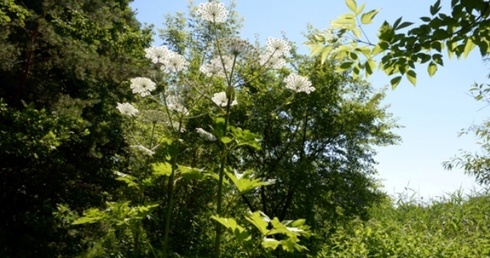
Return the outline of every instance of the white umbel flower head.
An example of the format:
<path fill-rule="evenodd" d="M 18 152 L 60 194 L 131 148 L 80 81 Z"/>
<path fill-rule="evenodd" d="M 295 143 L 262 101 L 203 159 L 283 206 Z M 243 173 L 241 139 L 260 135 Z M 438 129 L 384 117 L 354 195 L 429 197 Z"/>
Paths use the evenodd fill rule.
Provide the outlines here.
<path fill-rule="evenodd" d="M 196 131 L 200 136 L 201 137 L 206 140 L 211 141 L 215 141 L 216 139 L 216 137 L 212 134 L 201 128 L 196 128 Z"/>
<path fill-rule="evenodd" d="M 229 54 L 233 56 L 238 56 L 247 54 L 253 47 L 248 41 L 235 37 L 228 37 L 230 38 L 225 38 L 221 40 L 221 44 L 222 44 L 224 50 Z"/>
<path fill-rule="evenodd" d="M 131 117 L 136 115 L 139 111 L 134 106 L 129 103 L 125 102 L 127 103 L 117 103 L 117 108 L 122 114 L 127 115 Z"/>
<path fill-rule="evenodd" d="M 131 82 L 130 88 L 131 88 L 133 93 L 141 95 L 143 97 L 150 95 L 152 91 L 156 89 L 156 85 L 151 79 L 143 77 L 137 77 L 130 80 Z"/>
<path fill-rule="evenodd" d="M 169 109 L 180 113 L 185 114 L 189 111 L 187 109 L 183 104 L 183 99 L 177 96 L 171 95 L 166 98 L 166 104 Z"/>
<path fill-rule="evenodd" d="M 279 69 L 285 66 L 286 65 L 286 61 L 281 57 L 280 56 L 272 55 L 271 53 L 268 53 L 260 55 L 259 60 L 260 66 L 263 66 L 268 69 Z"/>
<path fill-rule="evenodd" d="M 287 76 L 284 80 L 286 84 L 286 88 L 287 88 L 296 92 L 304 92 L 308 94 L 314 91 L 315 89 L 312 85 L 311 80 L 310 82 L 308 78 L 292 73 L 291 74 Z"/>
<path fill-rule="evenodd" d="M 160 46 L 158 47 L 150 47 L 145 49 L 145 57 L 151 60 L 153 63 L 158 64 L 164 64 L 167 57 L 171 51 L 165 46 Z"/>
<path fill-rule="evenodd" d="M 271 53 L 277 56 L 285 56 L 290 52 L 291 48 L 289 44 L 286 40 L 273 38 L 269 38 L 267 39 L 266 48 L 267 52 Z"/>
<path fill-rule="evenodd" d="M 176 73 L 186 69 L 189 63 L 188 62 L 183 56 L 175 52 L 170 51 L 167 56 L 164 60 L 164 66 L 162 66 L 162 69 L 165 70 L 172 72 L 176 72 Z"/>
<path fill-rule="evenodd" d="M 228 16 L 228 11 L 227 11 L 225 6 L 223 3 L 213 2 L 208 2 L 206 3 L 202 3 L 198 6 L 197 13 L 197 14 L 201 16 L 201 18 L 207 21 L 217 23 L 221 23 L 225 22 Z"/>
<path fill-rule="evenodd" d="M 225 68 L 227 73 L 231 72 L 231 68 L 233 64 L 233 60 L 231 57 L 227 56 L 223 56 L 222 59 L 218 57 L 213 57 L 215 58 L 211 59 L 209 63 L 205 64 L 204 64 L 200 67 L 200 71 L 205 74 L 209 77 L 214 76 L 222 77 L 226 77 L 225 70 Z"/>
<path fill-rule="evenodd" d="M 212 98 L 212 101 L 217 105 L 221 107 L 226 107 L 228 103 L 228 99 L 226 95 L 226 92 L 222 91 L 224 92 L 215 93 Z M 230 107 L 231 106 L 237 105 L 237 101 L 235 100 L 234 100 L 230 103 Z"/>

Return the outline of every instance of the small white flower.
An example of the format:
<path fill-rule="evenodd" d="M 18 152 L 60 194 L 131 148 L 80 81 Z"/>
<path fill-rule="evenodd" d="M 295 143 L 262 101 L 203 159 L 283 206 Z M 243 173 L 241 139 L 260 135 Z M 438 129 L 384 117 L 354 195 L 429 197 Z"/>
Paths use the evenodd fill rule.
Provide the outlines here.
<path fill-rule="evenodd" d="M 127 103 L 117 103 L 117 108 L 121 113 L 129 116 L 133 116 L 137 114 L 139 111 L 134 106 L 129 103 L 125 102 Z"/>
<path fill-rule="evenodd" d="M 165 63 L 165 60 L 171 51 L 165 46 L 161 46 L 159 47 L 150 47 L 145 49 L 145 53 L 146 53 L 145 57 L 151 60 L 152 62 L 156 64 L 160 63 L 161 64 Z"/>
<path fill-rule="evenodd" d="M 179 72 L 187 68 L 188 64 L 189 64 L 185 58 L 181 55 L 175 52 L 170 52 L 164 60 L 164 66 L 162 66 L 162 69 L 165 70 L 172 72 Z"/>
<path fill-rule="evenodd" d="M 150 95 L 151 91 L 155 90 L 156 89 L 156 85 L 151 79 L 143 77 L 138 77 L 131 79 L 131 83 L 130 88 L 131 88 L 133 93 L 135 94 L 139 94 L 143 97 Z"/>
<path fill-rule="evenodd" d="M 218 57 L 211 59 L 209 63 L 205 64 L 200 67 L 200 71 L 205 74 L 209 77 L 214 76 L 222 77 L 226 77 L 225 74 L 225 68 L 227 73 L 231 72 L 231 68 L 233 64 L 233 60 L 231 57 L 227 56 L 223 56 L 222 59 Z"/>
<path fill-rule="evenodd" d="M 156 153 L 152 150 L 151 150 L 140 144 L 141 145 L 132 145 L 131 147 L 136 149 L 144 154 L 148 156 L 152 156 Z"/>
<path fill-rule="evenodd" d="M 199 15 L 200 15 L 202 19 L 212 22 L 218 23 L 222 23 L 226 21 L 228 15 L 228 11 L 226 9 L 224 4 L 223 3 L 213 2 L 208 2 L 206 3 L 202 3 L 198 6 L 197 13 Z"/>
<path fill-rule="evenodd" d="M 266 48 L 269 53 L 272 53 L 277 56 L 285 56 L 290 52 L 291 48 L 288 42 L 282 39 L 271 38 L 267 38 Z"/>
<path fill-rule="evenodd" d="M 308 78 L 292 73 L 285 78 L 284 81 L 286 84 L 286 88 L 290 89 L 296 92 L 304 92 L 308 94 L 314 91 L 316 89 L 310 85 L 312 85 Z"/>
<path fill-rule="evenodd" d="M 216 137 L 212 134 L 201 128 L 196 128 L 196 132 L 204 139 L 211 141 L 215 141 L 216 139 Z"/>
<path fill-rule="evenodd" d="M 224 92 L 215 93 L 212 98 L 212 101 L 217 105 L 221 107 L 226 107 L 228 103 L 228 99 L 225 92 L 223 91 Z M 230 107 L 231 106 L 237 105 L 237 101 L 235 100 L 234 100 L 230 103 Z"/>

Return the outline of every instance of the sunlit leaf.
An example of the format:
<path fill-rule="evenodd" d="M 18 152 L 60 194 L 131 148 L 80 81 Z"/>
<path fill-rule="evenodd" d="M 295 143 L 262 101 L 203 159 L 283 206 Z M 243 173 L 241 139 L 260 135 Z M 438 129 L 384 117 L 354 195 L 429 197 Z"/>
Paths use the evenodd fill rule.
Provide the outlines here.
<path fill-rule="evenodd" d="M 160 162 L 152 164 L 153 172 L 154 175 L 159 176 L 170 176 L 172 172 L 172 166 L 170 163 L 166 162 Z"/>
<path fill-rule="evenodd" d="M 406 75 L 408 80 L 415 86 L 416 84 L 416 72 L 413 70 L 409 70 Z"/>
<path fill-rule="evenodd" d="M 392 78 L 390 82 L 392 89 L 396 89 L 396 88 L 400 82 L 402 78 L 401 76 L 396 76 L 398 77 L 394 77 L 393 80 Z"/>
<path fill-rule="evenodd" d="M 346 4 L 351 11 L 355 13 L 357 10 L 357 5 L 355 0 L 345 0 Z"/>
<path fill-rule="evenodd" d="M 433 62 L 431 62 L 428 66 L 428 74 L 432 77 L 436 72 L 438 68 L 436 64 Z"/>
<path fill-rule="evenodd" d="M 368 24 L 372 23 L 373 20 L 376 15 L 378 14 L 379 10 L 372 10 L 366 13 L 362 14 L 361 19 L 361 23 L 364 24 Z"/>

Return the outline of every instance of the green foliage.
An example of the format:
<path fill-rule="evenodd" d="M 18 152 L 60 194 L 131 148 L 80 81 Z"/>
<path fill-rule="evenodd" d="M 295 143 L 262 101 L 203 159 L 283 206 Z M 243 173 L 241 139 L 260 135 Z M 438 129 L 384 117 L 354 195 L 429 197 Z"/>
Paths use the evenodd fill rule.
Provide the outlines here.
<path fill-rule="evenodd" d="M 76 234 L 67 226 L 61 225 L 53 215 L 59 204 L 64 203 L 77 212 L 92 206 L 102 205 L 118 186 L 114 178 L 113 168 L 119 170 L 126 158 L 125 142 L 121 134 L 121 121 L 113 109 L 117 99 L 126 95 L 119 85 L 128 75 L 139 72 L 144 62 L 136 54 L 140 55 L 150 39 L 150 31 L 141 29 L 126 0 L 108 3 L 101 1 L 13 1 L 9 0 L 0 2 L 0 71 L 0 106 L 0 161 L 1 204 L 6 207 L 0 211 L 0 232 L 0 257 L 29 257 L 33 256 L 54 257 L 69 257 L 78 255 L 86 246 L 81 240 L 86 232 L 81 230 Z"/>
<path fill-rule="evenodd" d="M 490 120 L 487 120 L 478 125 L 474 125 L 467 129 L 461 130 L 460 135 L 469 134 L 474 134 L 478 139 L 477 143 L 480 147 L 480 152 L 473 153 L 466 151 L 460 151 L 459 155 L 455 156 L 450 160 L 443 163 L 443 166 L 447 169 L 452 169 L 456 167 L 464 169 L 465 173 L 476 177 L 477 182 L 483 185 L 490 185 L 490 175 L 489 171 L 490 165 Z M 490 102 L 490 85 L 486 84 L 475 84 L 470 90 L 475 100 L 485 102 L 487 106 Z"/>
<path fill-rule="evenodd" d="M 413 22 L 402 21 L 401 17 L 391 24 L 385 21 L 379 29 L 378 42 L 371 42 L 368 38 L 364 39 L 361 38 L 362 25 L 370 24 L 379 11 L 375 10 L 362 13 L 363 7 L 358 9 L 356 0 L 346 0 L 346 4 L 351 12 L 341 16 L 331 23 L 332 28 L 322 32 L 313 32 L 306 44 L 310 47 L 312 55 L 322 54 L 321 58 L 322 63 L 329 58 L 340 61 L 341 70 L 350 70 L 355 77 L 363 74 L 367 76 L 371 75 L 377 66 L 389 76 L 395 76 L 391 81 L 392 88 L 396 88 L 403 75 L 414 85 L 416 84 L 416 75 L 414 71 L 416 65 L 427 64 L 427 71 L 430 76 L 434 75 L 438 66 L 443 66 L 443 50 L 446 49 L 448 56 L 467 57 L 476 47 L 483 57 L 489 54 L 490 35 L 489 26 L 490 7 L 488 1 L 478 0 L 474 1 L 458 0 L 451 1 L 451 14 L 440 13 L 441 1 L 439 0 L 430 6 L 430 16 L 421 17 L 422 24 L 415 26 Z M 350 34 L 354 35 L 344 44 L 339 44 L 340 39 L 345 39 Z M 355 22 L 360 19 L 360 24 Z"/>
<path fill-rule="evenodd" d="M 447 197 L 427 204 L 421 203 L 414 200 L 400 200 L 394 203 L 388 200 L 383 204 L 371 209 L 372 218 L 365 222 L 354 220 L 344 226 L 337 228 L 335 233 L 331 235 L 319 257 L 484 257 L 489 256 L 490 242 L 486 236 L 489 232 L 489 196 L 485 194 L 463 198 L 459 192 Z"/>

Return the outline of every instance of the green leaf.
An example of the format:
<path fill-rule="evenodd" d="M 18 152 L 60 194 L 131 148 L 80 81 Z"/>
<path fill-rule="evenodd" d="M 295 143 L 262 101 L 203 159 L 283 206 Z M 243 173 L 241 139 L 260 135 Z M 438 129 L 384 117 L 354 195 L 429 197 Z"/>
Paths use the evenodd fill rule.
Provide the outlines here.
<path fill-rule="evenodd" d="M 257 211 L 247 216 L 246 219 L 256 227 L 261 233 L 264 237 L 266 235 L 268 231 L 267 226 L 268 228 L 268 223 L 270 220 L 264 214 L 264 218 L 259 211 Z"/>
<path fill-rule="evenodd" d="M 227 136 L 223 136 L 225 137 L 221 137 L 220 140 L 225 144 L 226 144 L 230 143 L 233 139 Z"/>
<path fill-rule="evenodd" d="M 465 45 L 463 53 L 463 56 L 466 58 L 469 54 L 475 47 L 476 46 L 474 42 L 471 38 L 468 38 Z"/>
<path fill-rule="evenodd" d="M 431 62 L 428 66 L 428 73 L 431 77 L 436 73 L 437 69 L 437 65 L 433 62 Z"/>
<path fill-rule="evenodd" d="M 211 216 L 211 218 L 215 220 L 221 224 L 233 233 L 239 242 L 247 241 L 251 241 L 251 237 L 247 230 L 238 224 L 235 219 L 231 218 L 224 218 L 216 216 Z"/>
<path fill-rule="evenodd" d="M 311 54 L 310 54 L 312 57 L 317 55 L 323 52 L 326 47 L 322 44 L 309 44 Z"/>
<path fill-rule="evenodd" d="M 365 3 L 364 3 L 356 10 L 355 14 L 356 12 L 356 15 L 358 15 L 363 12 L 363 11 L 365 7 Z"/>
<path fill-rule="evenodd" d="M 355 0 L 345 0 L 346 4 L 351 11 L 355 13 L 357 12 L 357 5 Z"/>
<path fill-rule="evenodd" d="M 396 89 L 396 88 L 400 82 L 402 77 L 400 76 L 396 76 L 398 77 L 394 77 L 393 80 L 392 78 L 390 82 L 392 89 Z"/>
<path fill-rule="evenodd" d="M 279 246 L 280 242 L 280 241 L 277 240 L 272 238 L 263 238 L 262 243 L 261 242 L 262 247 L 266 249 L 270 249 L 274 250 Z"/>
<path fill-rule="evenodd" d="M 411 22 L 404 22 L 400 24 L 396 29 L 402 29 L 410 26 L 414 23 Z"/>
<path fill-rule="evenodd" d="M 409 70 L 406 75 L 408 80 L 415 86 L 416 84 L 416 72 L 413 70 Z"/>
<path fill-rule="evenodd" d="M 172 166 L 170 163 L 166 162 L 160 162 L 152 164 L 153 174 L 156 176 L 170 176 L 172 172 Z"/>
<path fill-rule="evenodd" d="M 333 46 L 331 45 L 329 45 L 325 47 L 322 52 L 321 57 L 321 64 L 325 64 L 324 63 L 331 52 L 333 48 Z"/>
<path fill-rule="evenodd" d="M 89 223 L 89 224 L 98 222 L 106 218 L 106 213 L 103 212 L 96 208 L 88 208 L 90 209 L 84 211 L 83 214 L 84 216 L 79 218 L 72 223 L 74 225 L 85 224 Z"/>
<path fill-rule="evenodd" d="M 248 170 L 243 173 L 244 174 L 239 174 L 231 173 L 227 171 L 226 173 L 227 175 L 236 187 L 238 191 L 242 194 L 246 193 L 252 190 L 262 186 L 270 185 L 274 183 L 274 181 L 263 181 L 260 179 L 248 178 L 247 176 L 251 174 L 252 174 L 253 170 Z"/>
<path fill-rule="evenodd" d="M 373 20 L 376 15 L 378 14 L 379 10 L 372 10 L 366 13 L 362 14 L 361 19 L 361 23 L 364 24 L 368 24 L 372 23 Z"/>
<path fill-rule="evenodd" d="M 121 181 L 127 184 L 128 187 L 133 187 L 137 189 L 139 188 L 138 184 L 134 181 L 136 181 L 136 178 L 130 175 L 120 172 L 119 173 L 118 171 L 114 173 L 119 176 L 116 179 L 116 180 Z"/>
<path fill-rule="evenodd" d="M 183 177 L 190 179 L 201 179 L 205 176 L 204 171 L 203 169 L 194 168 L 181 165 L 177 165 L 178 167 L 178 169 Z"/>

